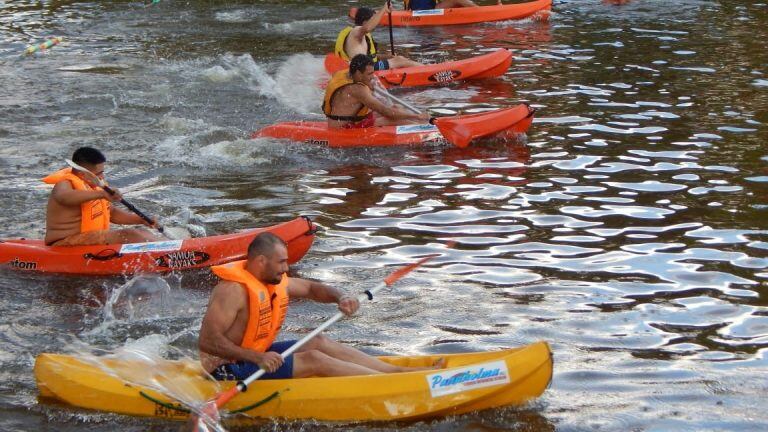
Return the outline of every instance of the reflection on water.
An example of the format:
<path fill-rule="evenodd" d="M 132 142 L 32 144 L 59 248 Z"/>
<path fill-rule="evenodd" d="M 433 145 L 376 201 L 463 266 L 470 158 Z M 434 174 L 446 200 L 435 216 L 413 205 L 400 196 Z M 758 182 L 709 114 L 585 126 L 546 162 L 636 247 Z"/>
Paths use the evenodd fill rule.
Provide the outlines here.
<path fill-rule="evenodd" d="M 481 143 L 465 149 L 433 144 L 415 148 L 337 150 L 269 140 L 247 140 L 250 131 L 281 120 L 318 119 L 322 55 L 330 49 L 349 5 L 321 0 L 307 3 L 292 0 L 278 4 L 226 1 L 160 2 L 149 7 L 139 2 L 9 2 L 0 6 L 0 82 L 0 156 L 4 236 L 41 237 L 47 188 L 36 180 L 57 168 L 78 144 L 104 148 L 110 160 L 110 180 L 143 208 L 210 234 L 270 224 L 305 213 L 324 228 L 311 252 L 293 271 L 358 293 L 381 279 L 391 267 L 437 251 L 442 256 L 378 296 L 374 307 L 329 329 L 331 336 L 374 353 L 438 353 L 496 349 L 544 339 L 552 343 L 556 363 L 553 387 L 532 405 L 411 424 L 368 424 L 264 423 L 282 430 L 588 430 L 766 430 L 765 380 L 758 379 L 768 366 L 768 252 L 767 50 L 768 7 L 761 3 L 690 0 L 675 2 L 557 2 L 549 23 L 531 21 L 428 29 L 394 29 L 396 50 L 424 62 L 466 58 L 500 46 L 514 51 L 514 66 L 500 79 L 456 83 L 440 88 L 396 90 L 407 101 L 445 113 L 528 102 L 539 111 L 527 138 L 518 141 Z M 194 356 L 197 330 L 214 280 L 207 271 L 139 281 L 23 275 L 1 271 L 0 334 L 1 429 L 36 429 L 52 423 L 60 430 L 98 429 L 172 430 L 177 425 L 39 404 L 31 368 L 37 353 L 64 351 L 63 335 L 73 334 L 92 347 L 108 349 L 157 339 L 164 347 Z M 328 306 L 295 301 L 285 326 L 286 338 L 304 334 L 328 317 Z M 62 35 L 65 42 L 33 57 L 19 58 L 26 45 Z M 128 298 L 109 297 L 136 285 L 139 293 Z M 384 28 L 375 34 L 382 43 L 389 39 Z M 449 238 L 458 241 L 453 250 L 443 248 Z"/>

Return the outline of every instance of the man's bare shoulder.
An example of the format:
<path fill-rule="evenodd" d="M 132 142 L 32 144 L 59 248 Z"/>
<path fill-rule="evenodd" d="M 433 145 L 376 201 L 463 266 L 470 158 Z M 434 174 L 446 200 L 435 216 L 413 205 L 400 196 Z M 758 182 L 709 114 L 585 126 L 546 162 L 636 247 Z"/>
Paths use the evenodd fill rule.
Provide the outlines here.
<path fill-rule="evenodd" d="M 69 181 L 61 181 L 56 183 L 53 188 L 49 197 L 49 201 L 52 201 L 62 206 L 69 207 L 64 201 L 66 197 L 72 195 L 75 191 Z"/>
<path fill-rule="evenodd" d="M 350 95 L 356 98 L 361 98 L 370 96 L 372 94 L 370 88 L 365 85 L 349 85 L 344 88 Z"/>
<path fill-rule="evenodd" d="M 243 302 L 247 297 L 245 290 L 242 284 L 232 281 L 222 280 L 215 286 L 211 295 L 211 301 L 223 301 L 229 303 Z"/>
<path fill-rule="evenodd" d="M 52 190 L 54 194 L 73 190 L 73 188 L 70 182 L 68 181 L 59 181 L 59 182 L 55 184 Z"/>
<path fill-rule="evenodd" d="M 365 28 L 362 26 L 354 26 L 350 32 L 350 36 L 360 41 L 362 41 L 364 38 L 366 34 Z"/>

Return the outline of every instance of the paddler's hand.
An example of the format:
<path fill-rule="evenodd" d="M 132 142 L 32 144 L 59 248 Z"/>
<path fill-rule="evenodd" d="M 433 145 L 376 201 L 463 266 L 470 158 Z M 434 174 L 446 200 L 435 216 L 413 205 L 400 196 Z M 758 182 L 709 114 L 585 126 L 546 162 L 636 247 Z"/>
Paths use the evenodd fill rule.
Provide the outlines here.
<path fill-rule="evenodd" d="M 147 222 L 147 221 L 140 217 L 138 218 L 142 221 L 140 223 L 148 226 L 152 228 L 157 228 L 158 226 L 157 218 L 155 217 L 150 217 L 152 221 L 151 223 Z"/>
<path fill-rule="evenodd" d="M 340 297 L 338 301 L 338 307 L 341 312 L 348 316 L 353 315 L 359 308 L 359 301 L 353 296 L 346 294 Z"/>
<path fill-rule="evenodd" d="M 258 366 L 266 371 L 266 372 L 271 373 L 275 372 L 283 364 L 283 360 L 279 353 L 272 351 L 270 351 L 262 354 L 257 354 L 254 361 Z"/>
<path fill-rule="evenodd" d="M 429 114 L 425 112 L 417 115 L 417 120 L 422 121 L 426 123 L 430 121 L 431 118 Z"/>
<path fill-rule="evenodd" d="M 389 6 L 390 1 L 387 1 L 382 8 L 383 12 L 387 14 L 391 12 L 391 10 Z"/>
<path fill-rule="evenodd" d="M 102 197 L 112 202 L 118 202 L 123 198 L 122 195 L 119 190 L 115 188 L 111 188 L 112 193 L 107 192 L 106 190 L 100 189 L 99 189 L 102 195 Z"/>

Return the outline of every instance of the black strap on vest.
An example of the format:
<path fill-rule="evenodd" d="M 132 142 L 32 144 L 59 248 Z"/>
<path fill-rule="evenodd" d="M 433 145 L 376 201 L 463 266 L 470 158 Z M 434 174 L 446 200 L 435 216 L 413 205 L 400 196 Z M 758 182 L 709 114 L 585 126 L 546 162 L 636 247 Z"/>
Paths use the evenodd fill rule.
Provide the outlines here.
<path fill-rule="evenodd" d="M 365 120 L 367 116 L 344 116 L 330 115 L 326 115 L 327 118 L 334 120 L 340 121 L 344 121 L 359 122 Z"/>

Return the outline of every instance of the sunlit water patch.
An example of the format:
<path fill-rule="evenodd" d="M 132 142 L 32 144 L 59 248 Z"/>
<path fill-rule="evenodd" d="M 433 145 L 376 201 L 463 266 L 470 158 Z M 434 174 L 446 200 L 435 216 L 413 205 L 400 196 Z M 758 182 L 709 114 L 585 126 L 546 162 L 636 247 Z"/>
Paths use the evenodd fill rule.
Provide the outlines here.
<path fill-rule="evenodd" d="M 463 150 L 444 145 L 394 149 L 330 149 L 268 139 L 249 140 L 250 132 L 281 120 L 321 120 L 322 83 L 328 78 L 321 61 L 346 23 L 347 3 L 224 4 L 194 1 L 183 4 L 164 0 L 151 6 L 114 2 L 60 4 L 11 2 L 0 7 L 0 29 L 8 43 L 0 49 L 0 134 L 5 236 L 42 237 L 48 188 L 38 179 L 57 169 L 78 145 L 96 145 L 108 154 L 108 178 L 139 206 L 201 234 L 231 232 L 309 214 L 323 229 L 308 256 L 292 271 L 359 293 L 399 266 L 431 252 L 441 256 L 379 296 L 360 315 L 329 330 L 329 335 L 374 354 L 437 353 L 497 349 L 545 339 L 555 351 L 554 385 L 537 401 L 520 409 L 501 409 L 413 424 L 319 424 L 315 422 L 267 423 L 282 430 L 484 430 L 508 428 L 530 430 L 765 430 L 768 426 L 762 405 L 767 385 L 756 377 L 768 366 L 765 297 L 768 284 L 765 125 L 766 6 L 687 0 L 670 7 L 652 2 L 561 2 L 548 23 L 526 21 L 426 29 L 394 28 L 396 51 L 421 61 L 466 58 L 499 46 L 513 50 L 514 64 L 504 77 L 432 88 L 394 90 L 408 101 L 442 116 L 528 102 L 538 110 L 526 142 L 478 142 Z M 179 425 L 89 412 L 40 402 L 31 369 L 38 353 L 65 351 L 61 334 L 73 334 L 90 346 L 107 351 L 140 345 L 158 355 L 196 357 L 197 333 L 214 279 L 209 273 L 142 279 L 63 278 L 2 270 L 0 359 L 4 395 L 0 429 L 34 429 L 44 422 L 62 430 L 173 429 Z M 286 338 L 307 333 L 333 311 L 333 306 L 294 301 L 284 328 Z M 65 41 L 40 55 L 17 59 L 26 45 L 60 34 Z M 374 33 L 385 51 L 388 34 L 383 27 Z"/>

